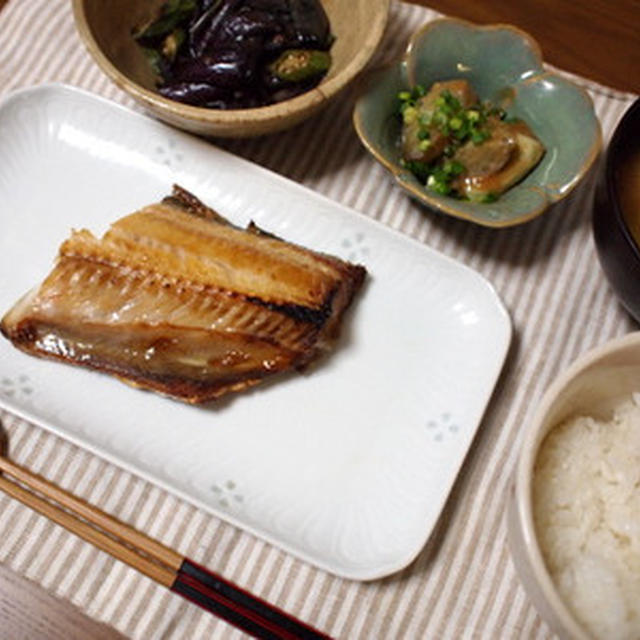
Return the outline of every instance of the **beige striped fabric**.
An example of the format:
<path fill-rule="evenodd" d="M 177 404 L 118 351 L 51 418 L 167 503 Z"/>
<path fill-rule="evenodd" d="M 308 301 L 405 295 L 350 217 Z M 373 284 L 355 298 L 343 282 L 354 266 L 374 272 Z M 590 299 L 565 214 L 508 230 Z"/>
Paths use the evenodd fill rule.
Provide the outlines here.
<path fill-rule="evenodd" d="M 503 372 L 471 450 L 433 536 L 415 562 L 397 575 L 364 584 L 341 579 L 305 564 L 99 458 L 8 413 L 1 414 L 9 436 L 11 457 L 63 486 L 337 638 L 551 638 L 551 633 L 530 603 L 514 571 L 507 549 L 504 510 L 521 435 L 537 400 L 555 375 L 587 348 L 637 328 L 613 296 L 597 263 L 589 224 L 593 178 L 543 216 L 520 227 L 497 230 L 486 229 L 425 211 L 407 198 L 364 151 L 350 124 L 356 86 L 326 111 L 295 130 L 264 139 L 220 143 L 229 150 L 284 175 L 384 223 L 476 269 L 492 282 L 512 315 L 515 338 Z M 7 497 L 0 496 L 0 561 L 134 639 L 240 638 L 243 634 L 174 595 Z M 56 81 L 78 86 L 129 106 L 134 104 L 104 76 L 87 55 L 74 30 L 70 4 L 67 0 L 9 0 L 0 13 L 0 95 L 22 87 Z M 384 43 L 372 67 L 397 57 L 412 30 L 438 15 L 425 8 L 394 3 Z M 591 94 L 607 140 L 633 97 L 575 78 Z"/>

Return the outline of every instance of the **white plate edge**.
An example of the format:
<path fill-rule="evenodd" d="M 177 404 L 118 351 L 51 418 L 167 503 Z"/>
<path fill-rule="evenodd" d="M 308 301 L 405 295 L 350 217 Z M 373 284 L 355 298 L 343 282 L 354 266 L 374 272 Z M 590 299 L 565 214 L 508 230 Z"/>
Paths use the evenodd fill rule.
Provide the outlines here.
<path fill-rule="evenodd" d="M 390 234 L 398 240 L 409 244 L 463 270 L 483 288 L 491 299 L 496 315 L 502 324 L 496 332 L 496 342 L 500 341 L 502 348 L 494 360 L 495 368 L 484 395 L 477 395 L 482 408 L 474 420 L 466 449 L 442 494 L 443 505 L 437 509 L 439 513 L 448 500 L 461 468 L 469 454 L 470 446 L 477 433 L 503 368 L 512 339 L 513 327 L 509 313 L 494 287 L 487 278 L 471 267 L 353 208 L 343 204 L 258 164 L 234 154 L 194 135 L 174 128 L 154 118 L 86 90 L 63 83 L 54 82 L 36 85 L 11 92 L 0 100 L 0 113 L 13 101 L 41 93 L 51 92 L 79 96 L 120 112 L 126 117 L 140 120 L 186 137 L 199 144 L 214 146 L 216 152 L 265 175 L 308 198 L 316 199 L 332 208 L 338 208 L 347 216 L 356 218 L 358 224 L 368 225 L 384 234 Z M 64 432 L 54 424 L 27 410 L 15 406 L 0 397 L 0 407 L 38 426 L 71 443 L 100 457 L 132 474 L 153 484 L 216 517 L 293 556 L 334 575 L 352 580 L 367 581 L 379 579 L 400 571 L 411 563 L 422 550 L 436 527 L 439 517 L 434 522 L 432 528 L 427 528 L 417 547 L 408 551 L 403 558 L 375 569 L 346 570 L 293 548 L 267 533 L 259 532 L 250 525 L 240 521 L 231 514 L 220 511 L 147 472 L 142 470 L 78 436 Z"/>

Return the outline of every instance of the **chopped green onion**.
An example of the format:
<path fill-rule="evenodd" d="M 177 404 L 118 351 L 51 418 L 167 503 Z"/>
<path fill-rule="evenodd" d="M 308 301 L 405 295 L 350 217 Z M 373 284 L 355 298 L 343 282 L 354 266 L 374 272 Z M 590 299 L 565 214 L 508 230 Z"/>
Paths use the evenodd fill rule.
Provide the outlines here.
<path fill-rule="evenodd" d="M 483 130 L 476 130 L 471 133 L 471 140 L 475 145 L 479 145 L 490 137 L 490 132 Z"/>
<path fill-rule="evenodd" d="M 466 169 L 461 163 L 452 159 L 460 147 L 469 142 L 478 146 L 492 136 L 486 125 L 488 117 L 497 117 L 505 121 L 507 116 L 503 109 L 493 107 L 487 103 L 479 103 L 467 108 L 448 90 L 443 91 L 433 102 L 433 108 L 428 110 L 418 101 L 429 92 L 421 85 L 416 85 L 410 89 L 398 92 L 399 107 L 398 114 L 406 125 L 419 125 L 412 129 L 410 135 L 415 136 L 417 150 L 424 153 L 434 145 L 434 133 L 439 133 L 447 139 L 441 157 L 429 163 L 418 161 L 402 160 L 402 166 L 408 170 L 423 184 L 436 193 L 447 195 L 459 196 L 454 186 L 456 178 L 464 174 Z M 496 196 L 490 193 L 483 201 L 492 202 Z"/>
<path fill-rule="evenodd" d="M 443 152 L 446 157 L 450 157 L 454 155 L 456 150 L 457 150 L 457 145 L 451 144 L 447 144 L 449 145 L 446 145 Z"/>
<path fill-rule="evenodd" d="M 418 113 L 415 107 L 406 107 L 403 112 L 403 121 L 407 124 L 411 124 L 416 121 L 417 117 L 418 117 Z"/>

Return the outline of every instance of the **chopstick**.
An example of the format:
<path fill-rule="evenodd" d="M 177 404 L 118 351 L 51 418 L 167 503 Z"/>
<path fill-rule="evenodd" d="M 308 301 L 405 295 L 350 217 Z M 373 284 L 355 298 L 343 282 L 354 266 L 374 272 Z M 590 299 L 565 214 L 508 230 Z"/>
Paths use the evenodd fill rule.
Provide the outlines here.
<path fill-rule="evenodd" d="M 177 552 L 43 478 L 0 455 L 0 487 L 4 492 L 85 540 L 139 571 L 153 580 L 253 636 L 267 640 L 328 639 L 326 635 L 271 604 L 181 555 Z"/>

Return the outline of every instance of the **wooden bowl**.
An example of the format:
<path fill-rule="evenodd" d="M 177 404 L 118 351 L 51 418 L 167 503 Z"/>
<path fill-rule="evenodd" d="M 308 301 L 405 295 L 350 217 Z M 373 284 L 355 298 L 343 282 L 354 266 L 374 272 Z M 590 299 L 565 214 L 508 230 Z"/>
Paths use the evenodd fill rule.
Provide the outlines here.
<path fill-rule="evenodd" d="M 164 0 L 72 0 L 75 19 L 79 33 L 91 55 L 110 79 L 158 118 L 179 128 L 203 135 L 226 137 L 250 137 L 275 132 L 294 126 L 326 106 L 366 65 L 380 41 L 387 21 L 390 0 L 322 0 L 336 39 L 331 50 L 332 64 L 328 73 L 317 87 L 292 99 L 264 107 L 234 110 L 221 110 L 190 106 L 164 98 L 155 91 L 155 81 L 144 54 L 131 36 L 131 29 L 153 17 Z"/>

